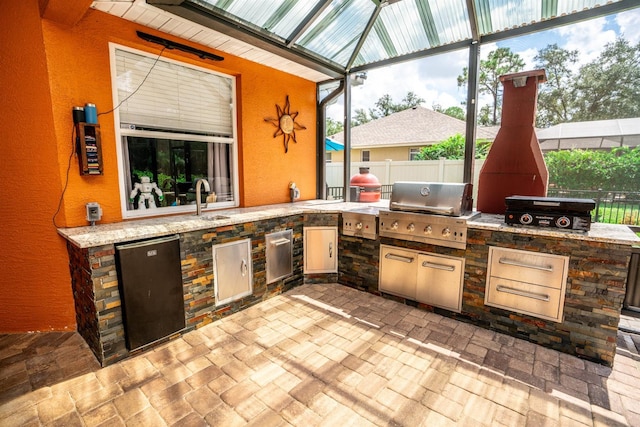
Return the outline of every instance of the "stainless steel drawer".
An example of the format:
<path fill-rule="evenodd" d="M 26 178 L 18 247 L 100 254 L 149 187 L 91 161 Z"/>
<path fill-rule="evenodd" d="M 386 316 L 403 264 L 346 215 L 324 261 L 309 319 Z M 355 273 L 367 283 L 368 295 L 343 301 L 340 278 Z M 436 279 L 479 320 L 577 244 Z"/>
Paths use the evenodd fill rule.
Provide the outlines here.
<path fill-rule="evenodd" d="M 485 299 L 485 303 L 489 305 L 557 322 L 561 321 L 562 317 L 564 302 L 564 290 L 500 278 L 491 277 L 486 290 Z"/>
<path fill-rule="evenodd" d="M 505 248 L 490 247 L 489 252 L 489 275 L 512 280 L 552 287 L 559 289 L 562 285 L 562 278 L 566 273 L 568 266 L 569 257 Z"/>
<path fill-rule="evenodd" d="M 569 257 L 565 256 L 548 254 L 506 248 L 490 247 L 489 254 L 487 276 L 485 291 L 485 304 L 491 306 L 558 322 L 562 322 L 569 261 Z"/>

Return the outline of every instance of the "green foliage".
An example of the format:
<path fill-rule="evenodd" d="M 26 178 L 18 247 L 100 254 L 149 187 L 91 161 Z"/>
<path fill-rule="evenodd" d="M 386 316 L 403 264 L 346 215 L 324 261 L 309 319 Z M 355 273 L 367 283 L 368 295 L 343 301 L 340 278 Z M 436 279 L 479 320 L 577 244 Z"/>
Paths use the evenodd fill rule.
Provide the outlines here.
<path fill-rule="evenodd" d="M 327 118 L 326 123 L 326 129 L 325 131 L 327 136 L 335 135 L 342 132 L 344 130 L 344 126 L 342 122 L 337 121 L 330 118 Z"/>
<path fill-rule="evenodd" d="M 640 186 L 640 147 L 631 148 L 627 147 L 620 147 L 610 151 L 582 150 L 566 150 L 549 152 L 544 155 L 549 174 L 549 184 L 557 188 L 566 189 L 585 189 L 594 190 L 601 188 L 612 191 L 637 191 Z"/>
<path fill-rule="evenodd" d="M 351 122 L 352 127 L 358 126 L 379 118 L 420 105 L 426 101 L 419 97 L 413 92 L 409 90 L 400 103 L 395 103 L 389 94 L 385 94 L 376 101 L 376 108 L 370 108 L 368 112 L 363 109 L 355 109 Z M 330 136 L 342 132 L 344 127 L 342 123 L 331 119 L 327 117 L 326 126 L 326 135 Z"/>
<path fill-rule="evenodd" d="M 501 91 L 501 83 L 499 79 L 501 75 L 517 72 L 522 70 L 525 64 L 523 59 L 516 53 L 512 52 L 510 48 L 503 47 L 490 52 L 486 60 L 481 60 L 479 65 L 478 86 L 478 90 L 479 94 L 486 94 L 491 96 L 493 100 L 493 104 L 488 107 L 491 111 L 489 124 L 494 125 L 498 123 L 498 114 L 500 110 L 501 102 L 499 95 Z M 468 79 L 468 68 L 464 67 L 462 73 L 457 78 L 458 86 L 466 86 Z"/>
<path fill-rule="evenodd" d="M 435 104 L 431 106 L 433 110 L 458 119 L 461 120 L 466 120 L 466 111 L 461 108 L 462 107 L 457 106 L 453 106 L 443 109 L 441 105 Z"/>
<path fill-rule="evenodd" d="M 361 125 L 371 121 L 371 119 L 367 114 L 367 112 L 363 109 L 356 109 L 351 121 L 351 126 L 353 127 Z"/>
<path fill-rule="evenodd" d="M 572 121 L 580 121 L 635 117 L 640 116 L 640 43 L 632 45 L 625 39 L 619 38 L 613 43 L 609 43 L 597 59 L 580 68 L 579 75 L 574 84 L 573 96 L 576 100 L 576 111 Z"/>
<path fill-rule="evenodd" d="M 546 69 L 547 81 L 539 86 L 536 126 L 545 127 L 566 122 L 586 121 L 636 117 L 640 117 L 640 43 L 633 45 L 622 37 L 607 45 L 597 58 L 574 71 L 578 62 L 579 51 L 560 48 L 557 44 L 552 44 L 540 50 L 535 57 L 535 67 Z M 497 125 L 501 104 L 501 86 L 499 75 L 521 71 L 525 62 L 508 48 L 499 48 L 489 53 L 487 60 L 480 61 L 478 81 L 478 94 L 491 95 L 493 103 L 479 108 L 477 122 L 482 125 Z M 465 86 L 468 82 L 468 70 L 465 66 L 457 79 L 458 86 Z"/>
<path fill-rule="evenodd" d="M 362 124 L 379 118 L 417 106 L 418 106 L 426 101 L 419 97 L 414 92 L 409 91 L 405 96 L 400 103 L 395 103 L 389 94 L 382 95 L 375 104 L 376 108 L 372 109 L 369 109 L 369 115 L 367 118 L 367 113 L 362 110 L 356 110 L 356 119 L 358 120 L 358 124 Z"/>
<path fill-rule="evenodd" d="M 442 142 L 421 148 L 419 153 L 416 157 L 416 160 L 437 160 L 441 158 L 444 158 L 448 160 L 457 160 L 464 159 L 465 145 L 465 137 L 459 133 Z M 478 140 L 476 144 L 476 148 L 475 159 L 481 159 L 486 158 L 490 146 L 490 142 L 483 140 Z"/>
<path fill-rule="evenodd" d="M 556 124 L 570 121 L 574 110 L 575 101 L 570 89 L 574 77 L 572 69 L 578 60 L 578 50 L 570 51 L 560 48 L 555 43 L 540 50 L 534 58 L 536 68 L 546 70 L 547 81 L 539 86 L 538 103 L 538 113 L 536 119 L 536 127 L 547 127 Z"/>

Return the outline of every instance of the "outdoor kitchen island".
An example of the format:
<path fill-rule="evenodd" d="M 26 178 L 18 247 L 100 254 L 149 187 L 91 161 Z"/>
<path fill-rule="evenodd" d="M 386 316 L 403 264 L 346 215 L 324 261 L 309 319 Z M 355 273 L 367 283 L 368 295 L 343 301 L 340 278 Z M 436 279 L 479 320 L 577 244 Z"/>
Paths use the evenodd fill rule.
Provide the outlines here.
<path fill-rule="evenodd" d="M 640 243 L 640 239 L 626 226 L 594 223 L 589 232 L 569 232 L 546 228 L 532 228 L 505 225 L 503 215 L 482 215 L 467 222 L 467 244 L 464 250 L 392 238 L 381 237 L 374 241 L 341 235 L 339 283 L 378 294 L 378 273 L 380 265 L 380 245 L 464 259 L 464 272 L 461 311 L 457 312 L 442 309 L 393 295 L 384 295 L 407 304 L 433 310 L 442 315 L 478 325 L 609 366 L 613 363 L 620 313 L 625 295 L 626 283 L 632 247 Z M 568 258 L 568 267 L 562 312 L 562 320 L 558 322 L 487 305 L 485 300 L 489 254 L 492 247 L 530 254 L 531 258 L 544 254 Z M 455 348 L 455 340 L 450 342 Z"/>
<path fill-rule="evenodd" d="M 390 298 L 497 331 L 609 366 L 613 363 L 620 312 L 623 303 L 629 263 L 633 245 L 639 244 L 640 240 L 628 227 L 595 223 L 588 233 L 570 233 L 545 229 L 533 229 L 505 225 L 499 215 L 480 215 L 467 223 L 467 242 L 465 250 L 383 237 L 368 239 L 339 233 L 337 281 L 341 284 Z M 182 275 L 187 326 L 183 333 L 254 304 L 307 281 L 302 272 L 302 228 L 308 226 L 341 226 L 341 212 L 369 207 L 374 211 L 384 206 L 384 202 L 373 204 L 310 202 L 235 209 L 204 213 L 203 218 L 177 216 L 58 230 L 67 239 L 79 331 L 104 366 L 129 356 L 125 341 L 117 271 L 114 256 L 115 244 L 176 234 L 180 236 Z M 569 257 L 562 321 L 558 322 L 486 305 L 485 300 L 489 251 L 491 247 L 511 249 Z M 445 310 L 380 292 L 378 286 L 380 244 L 390 245 L 431 254 L 464 259 L 461 312 Z M 228 305 L 216 306 L 213 294 L 213 277 L 211 265 L 211 245 L 217 242 L 237 240 L 251 238 L 254 279 L 254 294 Z M 294 274 L 267 287 L 264 276 L 264 233 L 293 228 Z M 335 280 L 336 275 L 326 274 L 327 281 Z M 313 281 L 323 279 L 315 274 Z M 455 336 L 450 345 L 455 348 Z"/>

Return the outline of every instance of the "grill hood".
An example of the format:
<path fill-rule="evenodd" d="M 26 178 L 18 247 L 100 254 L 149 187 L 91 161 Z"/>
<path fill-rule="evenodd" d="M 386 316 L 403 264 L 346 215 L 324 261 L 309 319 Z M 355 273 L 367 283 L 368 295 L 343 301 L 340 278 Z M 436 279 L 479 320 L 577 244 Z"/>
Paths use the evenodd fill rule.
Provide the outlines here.
<path fill-rule="evenodd" d="M 461 183 L 447 183 L 417 182 L 401 181 L 393 184 L 390 202 L 390 210 L 437 214 L 451 216 L 461 216 L 469 213 L 472 209 L 472 185 Z"/>

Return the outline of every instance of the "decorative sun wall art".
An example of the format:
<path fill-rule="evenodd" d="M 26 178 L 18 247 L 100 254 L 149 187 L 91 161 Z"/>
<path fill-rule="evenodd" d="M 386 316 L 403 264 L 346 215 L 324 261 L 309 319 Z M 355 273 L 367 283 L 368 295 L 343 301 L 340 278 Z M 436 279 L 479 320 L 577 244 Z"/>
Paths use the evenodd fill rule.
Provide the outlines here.
<path fill-rule="evenodd" d="M 264 120 L 274 125 L 277 129 L 272 136 L 275 138 L 283 134 L 284 141 L 283 139 L 286 154 L 288 151 L 288 146 L 290 139 L 295 143 L 297 143 L 295 132 L 297 130 L 305 130 L 306 127 L 294 121 L 300 112 L 290 112 L 290 108 L 289 96 L 287 95 L 284 107 L 281 108 L 280 106 L 276 104 L 277 118 L 265 118 Z"/>

